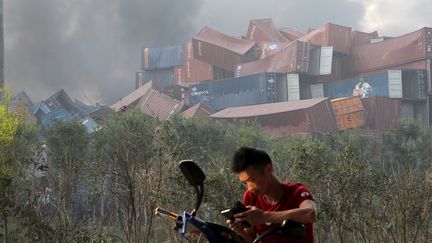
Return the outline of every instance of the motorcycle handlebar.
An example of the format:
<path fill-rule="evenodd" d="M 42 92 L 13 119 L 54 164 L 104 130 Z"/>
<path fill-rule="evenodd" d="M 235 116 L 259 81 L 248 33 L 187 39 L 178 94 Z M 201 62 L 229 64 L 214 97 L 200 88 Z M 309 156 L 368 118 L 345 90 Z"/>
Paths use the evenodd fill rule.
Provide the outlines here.
<path fill-rule="evenodd" d="M 164 209 L 159 207 L 156 207 L 154 211 L 156 215 L 158 215 L 169 219 L 173 221 L 177 221 L 181 216 L 179 216 L 179 215 Z"/>

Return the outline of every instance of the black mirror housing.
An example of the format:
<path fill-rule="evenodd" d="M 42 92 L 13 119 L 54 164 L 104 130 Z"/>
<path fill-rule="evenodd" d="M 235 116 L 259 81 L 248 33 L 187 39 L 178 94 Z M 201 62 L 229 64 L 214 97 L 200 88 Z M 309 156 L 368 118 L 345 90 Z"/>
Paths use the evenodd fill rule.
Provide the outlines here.
<path fill-rule="evenodd" d="M 204 173 L 193 160 L 182 160 L 179 165 L 183 175 L 188 181 L 191 186 L 196 187 L 202 185 L 205 179 L 205 175 Z"/>

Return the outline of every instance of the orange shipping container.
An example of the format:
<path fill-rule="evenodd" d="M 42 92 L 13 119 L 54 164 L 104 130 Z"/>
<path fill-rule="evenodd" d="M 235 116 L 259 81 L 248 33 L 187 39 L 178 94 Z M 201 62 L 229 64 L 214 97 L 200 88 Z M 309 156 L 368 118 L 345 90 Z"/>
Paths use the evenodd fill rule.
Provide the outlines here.
<path fill-rule="evenodd" d="M 336 115 L 336 120 L 339 128 L 342 129 L 356 128 L 365 125 L 364 111 L 362 110 L 363 111 L 359 111 L 347 114 L 340 115 Z"/>
<path fill-rule="evenodd" d="M 342 115 L 356 112 L 365 110 L 364 109 L 361 99 L 360 98 L 360 97 L 355 96 L 353 97 L 347 97 L 343 98 L 335 99 L 331 101 L 333 108 L 334 111 L 336 115 Z"/>
<path fill-rule="evenodd" d="M 331 101 L 336 118 L 337 124 L 340 129 L 344 129 L 360 127 L 365 125 L 364 108 L 361 99 L 358 97 L 349 97 L 343 98 L 335 99 Z"/>

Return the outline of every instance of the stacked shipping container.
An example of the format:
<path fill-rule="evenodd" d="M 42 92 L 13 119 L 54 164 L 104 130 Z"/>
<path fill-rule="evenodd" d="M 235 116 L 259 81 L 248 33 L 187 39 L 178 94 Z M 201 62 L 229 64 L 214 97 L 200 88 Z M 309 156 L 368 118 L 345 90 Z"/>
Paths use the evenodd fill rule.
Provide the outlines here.
<path fill-rule="evenodd" d="M 386 72 L 357 78 L 335 81 L 329 82 L 324 84 L 324 94 L 332 99 L 353 96 L 359 96 L 362 98 L 366 98 L 372 96 L 381 96 L 393 98 L 402 98 L 408 100 L 426 100 L 427 96 L 427 74 L 425 70 L 390 70 Z"/>
<path fill-rule="evenodd" d="M 184 65 L 180 67 L 176 67 L 174 70 L 174 79 L 176 83 L 183 84 L 195 83 L 208 80 L 212 80 L 214 78 L 213 71 L 213 67 L 209 64 L 194 58 L 193 49 L 192 43 L 191 42 L 184 45 Z"/>
<path fill-rule="evenodd" d="M 191 106 L 201 102 L 205 103 L 215 110 L 220 110 L 227 107 L 250 105 L 282 101 L 286 100 L 287 95 L 285 90 L 282 90 L 282 83 L 286 82 L 286 76 L 273 73 L 264 73 L 236 78 L 215 81 L 203 82 L 189 86 L 189 91 L 188 98 L 190 107 Z"/>

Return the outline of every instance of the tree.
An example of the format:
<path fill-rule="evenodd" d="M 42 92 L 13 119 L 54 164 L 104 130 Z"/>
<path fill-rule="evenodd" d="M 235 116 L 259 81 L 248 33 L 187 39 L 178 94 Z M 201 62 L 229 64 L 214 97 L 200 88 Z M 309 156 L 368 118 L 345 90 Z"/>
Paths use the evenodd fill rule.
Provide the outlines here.
<path fill-rule="evenodd" d="M 1 87 L 0 88 L 0 206 L 3 223 L 5 241 L 9 242 L 8 227 L 9 227 L 8 220 L 11 208 L 14 206 L 11 197 L 14 191 L 11 186 L 13 178 L 13 170 L 12 149 L 19 123 L 18 119 L 9 113 L 8 109 L 10 100 L 8 92 Z"/>
<path fill-rule="evenodd" d="M 98 131 L 95 137 L 95 148 L 99 162 L 104 165 L 103 176 L 108 185 L 110 197 L 114 199 L 110 209 L 115 213 L 113 216 L 116 220 L 115 224 L 121 229 L 122 234 L 127 242 L 139 243 L 140 242 L 148 242 L 152 230 L 153 212 L 160 187 L 158 175 L 162 170 L 161 165 L 162 161 L 158 160 L 160 152 L 155 141 L 155 134 L 157 131 L 156 120 L 138 111 L 132 111 L 116 117 L 105 125 L 104 129 Z M 101 209 L 105 206 L 101 205 Z"/>
<path fill-rule="evenodd" d="M 58 220 L 55 225 L 56 231 L 56 236 L 59 240 L 74 237 L 76 223 L 85 215 L 80 206 L 82 206 L 82 197 L 86 189 L 85 185 L 80 184 L 80 177 L 85 169 L 83 168 L 84 162 L 87 158 L 87 151 L 89 139 L 86 129 L 83 125 L 75 121 L 71 121 L 65 122 L 60 120 L 55 122 L 51 128 L 47 131 L 46 138 L 49 160 L 48 176 L 54 197 L 51 203 L 55 210 L 55 215 Z"/>
<path fill-rule="evenodd" d="M 413 120 L 403 120 L 392 129 L 385 131 L 383 141 L 384 149 L 383 147 L 382 159 L 385 169 L 398 170 L 405 167 L 421 168 L 423 162 L 431 160 L 432 156 L 430 153 L 432 137 L 430 131 L 428 131 L 421 129 L 420 124 Z"/>

